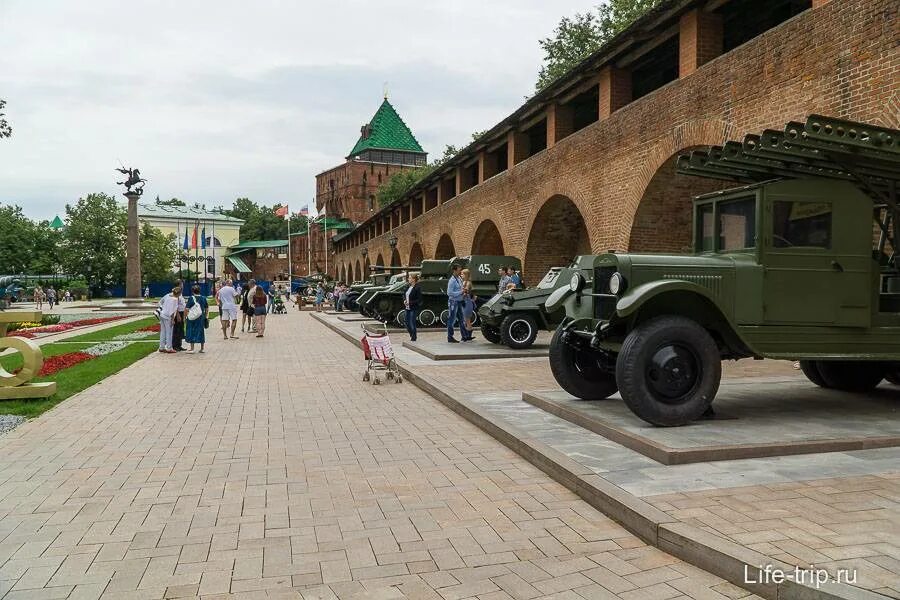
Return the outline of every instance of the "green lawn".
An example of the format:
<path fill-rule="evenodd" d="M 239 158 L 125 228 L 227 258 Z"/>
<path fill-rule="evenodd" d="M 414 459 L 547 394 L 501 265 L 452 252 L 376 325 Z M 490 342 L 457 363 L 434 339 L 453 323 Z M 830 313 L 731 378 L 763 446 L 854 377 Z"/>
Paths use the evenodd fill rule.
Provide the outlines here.
<path fill-rule="evenodd" d="M 50 381 L 57 381 L 57 391 L 51 398 L 35 400 L 12 400 L 0 401 L 0 413 L 20 415 L 29 418 L 36 417 L 60 402 L 114 374 L 137 361 L 157 351 L 156 344 L 139 342 L 131 344 L 120 350 L 76 365 L 47 377 L 34 378 L 33 382 Z M 82 350 L 94 344 L 61 343 L 42 346 L 45 357 Z M 12 370 L 22 365 L 21 356 L 17 353 L 0 359 L 0 365 L 7 370 Z"/>

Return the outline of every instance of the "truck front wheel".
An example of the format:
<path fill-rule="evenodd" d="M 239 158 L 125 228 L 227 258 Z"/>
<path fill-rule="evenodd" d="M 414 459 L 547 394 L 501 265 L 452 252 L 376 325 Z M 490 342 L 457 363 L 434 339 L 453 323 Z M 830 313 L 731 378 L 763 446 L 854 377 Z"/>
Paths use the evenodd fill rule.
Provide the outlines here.
<path fill-rule="evenodd" d="M 551 371 L 558 384 L 567 392 L 572 395 L 585 400 L 601 400 L 613 395 L 617 390 L 615 375 L 612 371 L 602 368 L 599 358 L 595 353 L 574 347 L 562 339 L 563 330 L 561 325 L 555 332 L 550 344 L 549 357 Z"/>
<path fill-rule="evenodd" d="M 696 420 L 706 412 L 716 395 L 721 377 L 721 358 L 717 345 L 708 332 L 691 319 L 678 316 L 661 316 L 641 324 L 626 337 L 616 363 L 616 378 L 622 397 L 634 414 L 651 424 L 661 426 L 680 426 Z"/>
<path fill-rule="evenodd" d="M 506 316 L 500 326 L 500 333 L 503 344 L 513 349 L 524 349 L 530 347 L 534 342 L 537 336 L 538 328 L 535 320 L 530 314 L 519 313 Z"/>
<path fill-rule="evenodd" d="M 829 387 L 843 391 L 858 392 L 863 392 L 872 390 L 881 382 L 886 372 L 885 363 L 860 361 L 817 361 L 817 367 L 822 378 Z"/>
<path fill-rule="evenodd" d="M 830 388 L 829 384 L 825 381 L 820 372 L 818 366 L 818 361 L 810 360 L 800 360 L 799 362 L 801 370 L 808 379 L 811 382 L 820 387 L 826 388 Z"/>

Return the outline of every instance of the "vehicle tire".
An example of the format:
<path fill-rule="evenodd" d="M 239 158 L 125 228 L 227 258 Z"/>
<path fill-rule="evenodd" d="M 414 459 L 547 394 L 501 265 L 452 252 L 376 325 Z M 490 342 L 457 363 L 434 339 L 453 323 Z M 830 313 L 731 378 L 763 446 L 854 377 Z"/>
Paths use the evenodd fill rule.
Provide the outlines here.
<path fill-rule="evenodd" d="M 442 325 L 446 326 L 449 319 L 449 309 L 445 309 L 441 312 L 440 316 L 440 320 L 442 324 Z"/>
<path fill-rule="evenodd" d="M 721 358 L 717 345 L 708 332 L 693 320 L 678 316 L 660 316 L 641 324 L 629 333 L 623 342 L 616 366 L 616 378 L 621 395 L 634 414 L 651 424 L 661 426 L 677 426 L 689 423 L 699 418 L 707 411 L 716 395 L 721 377 Z"/>
<path fill-rule="evenodd" d="M 526 313 L 514 313 L 505 317 L 500 326 L 500 334 L 502 343 L 507 346 L 513 349 L 524 349 L 530 347 L 535 341 L 538 331 L 537 323 L 533 317 Z"/>
<path fill-rule="evenodd" d="M 493 327 L 488 325 L 482 324 L 481 331 L 484 338 L 491 343 L 496 344 L 501 343 L 501 338 L 499 330 Z"/>
<path fill-rule="evenodd" d="M 810 360 L 800 360 L 799 362 L 801 371 L 802 371 L 809 381 L 822 388 L 830 388 L 830 387 L 823 378 L 818 368 L 818 361 Z"/>
<path fill-rule="evenodd" d="M 397 314 L 395 319 L 398 326 L 405 329 L 406 324 L 405 320 L 405 316 L 406 310 L 402 308 Z"/>
<path fill-rule="evenodd" d="M 900 363 L 893 362 L 887 364 L 884 378 L 890 383 L 894 385 L 900 385 Z"/>
<path fill-rule="evenodd" d="M 612 395 L 617 391 L 617 387 L 614 373 L 601 368 L 596 358 L 589 352 L 575 348 L 561 340 L 562 325 L 556 331 L 551 341 L 549 352 L 549 360 L 552 374 L 559 385 L 568 393 L 584 400 L 602 400 Z"/>
<path fill-rule="evenodd" d="M 419 324 L 424 327 L 428 327 L 432 326 L 435 322 L 437 318 L 434 312 L 429 309 L 424 309 L 419 313 L 418 320 Z"/>
<path fill-rule="evenodd" d="M 872 390 L 884 379 L 886 371 L 885 363 L 879 362 L 854 361 L 817 361 L 817 366 L 822 378 L 829 387 L 839 390 L 854 392 L 863 392 Z"/>

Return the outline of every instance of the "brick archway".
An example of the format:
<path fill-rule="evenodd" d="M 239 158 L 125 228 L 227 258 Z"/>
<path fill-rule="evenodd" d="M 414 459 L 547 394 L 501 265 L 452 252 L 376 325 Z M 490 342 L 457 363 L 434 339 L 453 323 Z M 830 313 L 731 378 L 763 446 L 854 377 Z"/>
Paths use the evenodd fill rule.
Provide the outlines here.
<path fill-rule="evenodd" d="M 436 246 L 434 257 L 436 259 L 450 259 L 456 256 L 455 246 L 452 239 L 449 234 L 445 233 L 441 235 Z"/>
<path fill-rule="evenodd" d="M 385 265 L 383 255 L 380 253 L 378 253 L 375 263 L 376 266 L 381 266 L 383 267 Z"/>
<path fill-rule="evenodd" d="M 371 271 L 370 267 L 371 265 L 369 258 L 366 255 L 364 262 L 363 280 L 368 278 Z"/>
<path fill-rule="evenodd" d="M 472 254 L 491 255 L 501 256 L 505 254 L 503 240 L 499 230 L 494 221 L 485 218 L 478 226 L 475 232 L 471 252 Z"/>
<path fill-rule="evenodd" d="M 340 269 L 340 281 L 342 282 L 346 282 L 347 280 L 346 276 L 347 274 L 346 267 L 343 263 Z"/>
<path fill-rule="evenodd" d="M 402 265 L 402 261 L 399 250 L 397 248 L 393 248 L 391 254 L 391 262 L 390 266 L 395 267 Z"/>
<path fill-rule="evenodd" d="M 354 281 L 366 280 L 366 277 L 362 271 L 361 265 L 359 260 L 356 260 L 354 272 Z"/>
<path fill-rule="evenodd" d="M 539 281 L 551 267 L 568 265 L 576 255 L 591 253 L 590 240 L 585 220 L 577 205 L 568 196 L 556 195 L 548 199 L 541 207 L 532 224 L 528 237 L 523 267 L 528 281 Z"/>
<path fill-rule="evenodd" d="M 650 249 L 660 247 L 660 243 L 652 243 L 648 240 L 644 224 L 635 229 L 643 200 L 659 199 L 665 197 L 664 187 L 668 181 L 672 184 L 677 176 L 674 172 L 674 161 L 678 154 L 697 148 L 723 144 L 730 139 L 735 139 L 738 135 L 734 124 L 718 119 L 699 119 L 679 125 L 657 140 L 640 162 L 641 166 L 636 172 L 623 206 L 622 213 L 627 227 L 622 228 L 617 247 L 631 250 L 632 239 L 646 247 L 642 251 L 672 251 L 671 246 L 677 244 L 684 245 L 684 240 L 670 240 L 666 242 L 668 250 Z M 700 178 L 687 178 L 684 183 L 679 182 L 679 186 L 689 191 L 695 184 L 700 192 L 723 188 L 725 186 L 711 187 L 686 182 L 691 179 L 696 179 L 701 182 L 706 181 Z M 687 219 L 687 243 L 690 244 L 690 217 Z M 655 211 L 650 210 L 649 215 Z M 671 160 L 671 166 L 667 165 Z"/>
<path fill-rule="evenodd" d="M 419 242 L 414 242 L 410 250 L 408 266 L 415 267 L 420 266 L 424 258 L 423 248 Z"/>

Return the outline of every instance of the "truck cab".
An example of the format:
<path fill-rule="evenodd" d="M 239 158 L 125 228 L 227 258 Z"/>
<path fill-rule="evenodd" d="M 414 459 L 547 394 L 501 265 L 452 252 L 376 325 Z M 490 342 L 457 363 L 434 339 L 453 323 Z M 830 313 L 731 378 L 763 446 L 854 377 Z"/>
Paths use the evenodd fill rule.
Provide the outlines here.
<path fill-rule="evenodd" d="M 571 275 L 569 285 L 554 292 L 544 305 L 549 310 L 564 308 L 566 316 L 551 345 L 551 367 L 562 388 L 584 399 L 606 398 L 617 391 L 637 415 L 655 425 L 681 425 L 707 412 L 718 388 L 722 360 L 749 357 L 799 360 L 805 375 L 819 386 L 855 391 L 870 390 L 895 369 L 900 357 L 900 278 L 892 251 L 893 218 L 897 214 L 896 187 L 884 184 L 900 174 L 889 162 L 900 161 L 896 131 L 886 137 L 859 180 L 844 163 L 825 164 L 821 150 L 827 146 L 831 162 L 845 150 L 858 166 L 860 150 L 825 133 L 821 117 L 811 117 L 807 124 L 790 124 L 780 139 L 781 162 L 760 162 L 765 135 L 678 159 L 679 171 L 692 174 L 742 177 L 748 169 L 761 168 L 760 177 L 777 173 L 777 177 L 694 198 L 693 204 L 693 255 L 610 253 L 576 259 L 582 267 Z M 854 140 L 875 138 L 880 133 L 863 124 L 837 123 L 830 130 L 857 128 Z M 819 160 L 816 176 L 808 173 L 808 164 Z M 794 132 L 793 142 L 786 149 L 784 141 Z M 893 189 L 894 198 L 880 191 Z"/>

